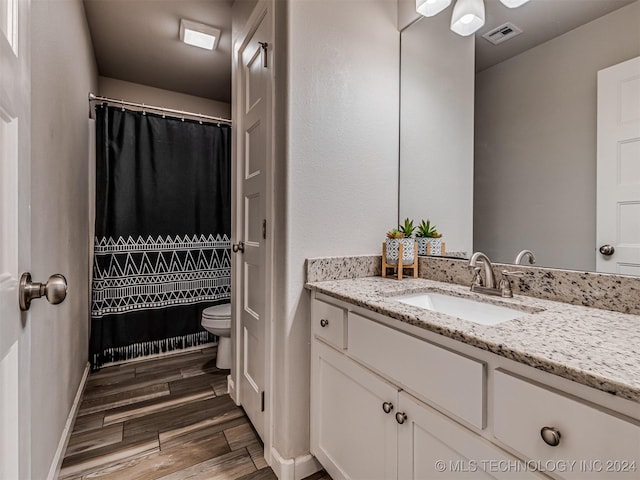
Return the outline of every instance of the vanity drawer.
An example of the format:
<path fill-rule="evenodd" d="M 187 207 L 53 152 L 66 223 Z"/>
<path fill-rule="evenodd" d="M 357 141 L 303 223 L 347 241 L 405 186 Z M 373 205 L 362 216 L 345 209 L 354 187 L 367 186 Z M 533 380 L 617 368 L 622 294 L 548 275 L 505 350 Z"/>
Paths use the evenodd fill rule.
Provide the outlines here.
<path fill-rule="evenodd" d="M 383 325 L 349 311 L 348 322 L 348 353 L 355 358 L 367 364 L 395 383 L 476 427 L 482 429 L 485 425 L 485 368 L 483 363 L 463 356 Z"/>
<path fill-rule="evenodd" d="M 547 469 L 556 468 L 555 474 L 563 478 L 623 479 L 640 478 L 640 426 L 632 420 L 626 420 L 576 400 L 511 375 L 501 370 L 495 370 L 494 375 L 493 404 L 495 437 L 524 456 Z M 548 445 L 541 436 L 544 427 L 556 429 L 560 435 L 557 446 Z M 546 430 L 549 442 L 553 443 L 557 440 L 551 430 Z"/>
<path fill-rule="evenodd" d="M 327 342 L 341 349 L 346 348 L 346 310 L 320 300 L 314 300 L 312 306 L 312 335 L 321 338 Z"/>

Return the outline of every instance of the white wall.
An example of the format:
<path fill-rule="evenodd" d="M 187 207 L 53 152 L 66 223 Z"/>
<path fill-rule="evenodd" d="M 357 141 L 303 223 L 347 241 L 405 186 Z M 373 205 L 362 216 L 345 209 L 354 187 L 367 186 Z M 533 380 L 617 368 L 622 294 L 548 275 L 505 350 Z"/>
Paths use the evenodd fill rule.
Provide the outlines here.
<path fill-rule="evenodd" d="M 285 459 L 307 452 L 309 447 L 309 294 L 304 289 L 304 262 L 307 257 L 379 253 L 386 231 L 396 225 L 397 213 L 399 46 L 396 2 L 385 0 L 290 0 L 288 14 L 287 141 L 285 238 L 284 257 L 275 270 L 285 276 L 284 289 L 277 294 L 279 316 L 275 320 L 275 391 L 274 446 Z"/>
<path fill-rule="evenodd" d="M 431 219 L 443 236 L 447 251 L 473 252 L 473 176 L 474 72 L 474 37 L 461 37 L 449 29 L 450 15 L 439 15 L 434 17 L 421 19 L 402 32 L 401 64 L 400 175 L 400 221 L 407 217 L 412 218 L 416 225 L 422 219 Z"/>
<path fill-rule="evenodd" d="M 88 357 L 88 195 L 88 92 L 97 88 L 97 73 L 88 29 L 81 0 L 32 0 L 32 195 L 31 206 L 32 240 L 32 274 L 35 281 L 45 281 L 52 273 L 62 273 L 68 280 L 68 296 L 64 303 L 53 307 L 44 300 L 32 302 L 31 389 L 32 425 L 32 479 L 42 479 L 47 476 Z"/>
<path fill-rule="evenodd" d="M 226 118 L 230 118 L 231 114 L 230 104 L 213 100 L 148 86 L 107 77 L 100 76 L 97 92 L 92 92 L 99 95 L 120 100 L 120 99 L 128 101 L 195 113 Z"/>
<path fill-rule="evenodd" d="M 398 29 L 401 31 L 418 19 L 423 18 L 420 14 L 416 12 L 416 0 L 397 0 L 398 8 Z"/>
<path fill-rule="evenodd" d="M 596 188 L 596 167 L 597 71 L 640 55 L 640 2 L 636 2 L 479 73 L 476 79 L 476 118 L 474 247 L 498 261 L 512 262 L 520 249 L 529 248 L 534 251 L 540 265 L 583 270 L 595 270 Z"/>

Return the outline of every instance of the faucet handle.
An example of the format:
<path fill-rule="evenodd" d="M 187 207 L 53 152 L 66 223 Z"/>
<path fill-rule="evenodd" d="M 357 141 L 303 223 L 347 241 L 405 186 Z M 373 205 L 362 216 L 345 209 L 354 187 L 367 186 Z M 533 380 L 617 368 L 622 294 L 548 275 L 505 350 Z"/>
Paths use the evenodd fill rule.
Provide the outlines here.
<path fill-rule="evenodd" d="M 524 273 L 519 271 L 513 271 L 503 270 L 501 271 L 503 278 L 514 277 L 523 277 L 524 275 Z"/>
<path fill-rule="evenodd" d="M 475 285 L 479 286 L 483 286 L 483 283 L 482 278 L 480 273 L 482 269 L 481 267 L 473 267 L 473 271 L 474 271 L 472 280 L 472 284 Z"/>
<path fill-rule="evenodd" d="M 517 271 L 512 271 L 502 270 L 501 275 L 502 273 L 502 278 L 500 283 L 501 297 L 512 298 L 513 294 L 509 277 L 522 277 L 525 275 L 521 272 Z"/>

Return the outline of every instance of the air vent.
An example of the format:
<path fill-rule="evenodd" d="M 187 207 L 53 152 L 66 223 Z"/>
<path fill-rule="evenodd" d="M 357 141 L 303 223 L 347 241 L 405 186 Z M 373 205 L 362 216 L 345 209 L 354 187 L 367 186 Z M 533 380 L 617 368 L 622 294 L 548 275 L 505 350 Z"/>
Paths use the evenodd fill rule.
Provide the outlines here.
<path fill-rule="evenodd" d="M 486 40 L 495 45 L 502 43 L 522 33 L 522 30 L 518 27 L 511 23 L 508 22 L 482 35 Z"/>

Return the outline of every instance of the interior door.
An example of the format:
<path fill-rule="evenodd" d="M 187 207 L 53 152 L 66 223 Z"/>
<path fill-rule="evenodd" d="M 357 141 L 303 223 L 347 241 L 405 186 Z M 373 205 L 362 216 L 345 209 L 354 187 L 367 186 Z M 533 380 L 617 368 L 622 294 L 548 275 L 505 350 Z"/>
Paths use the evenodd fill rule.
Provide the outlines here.
<path fill-rule="evenodd" d="M 598 122 L 597 171 L 597 241 L 596 264 L 597 271 L 633 275 L 640 275 L 640 56 L 598 72 Z"/>
<path fill-rule="evenodd" d="M 27 271 L 30 264 L 30 218 L 29 213 L 30 191 L 30 69 L 28 35 L 29 1 L 0 0 L 0 479 L 30 478 L 29 397 L 30 365 L 30 331 L 28 315 L 20 313 L 18 301 L 18 284 L 20 272 Z"/>
<path fill-rule="evenodd" d="M 267 185 L 271 148 L 270 134 L 271 90 L 269 48 L 272 43 L 271 9 L 266 9 L 255 23 L 255 30 L 249 34 L 239 50 L 240 68 L 240 95 L 241 101 L 239 127 L 238 155 L 240 186 L 239 204 L 240 218 L 240 237 L 244 245 L 243 253 L 235 258 L 241 263 L 240 274 L 240 332 L 239 399 L 256 430 L 264 442 L 265 426 L 264 422 L 266 374 L 268 361 L 266 350 L 268 322 L 267 294 L 268 290 L 267 273 Z"/>

